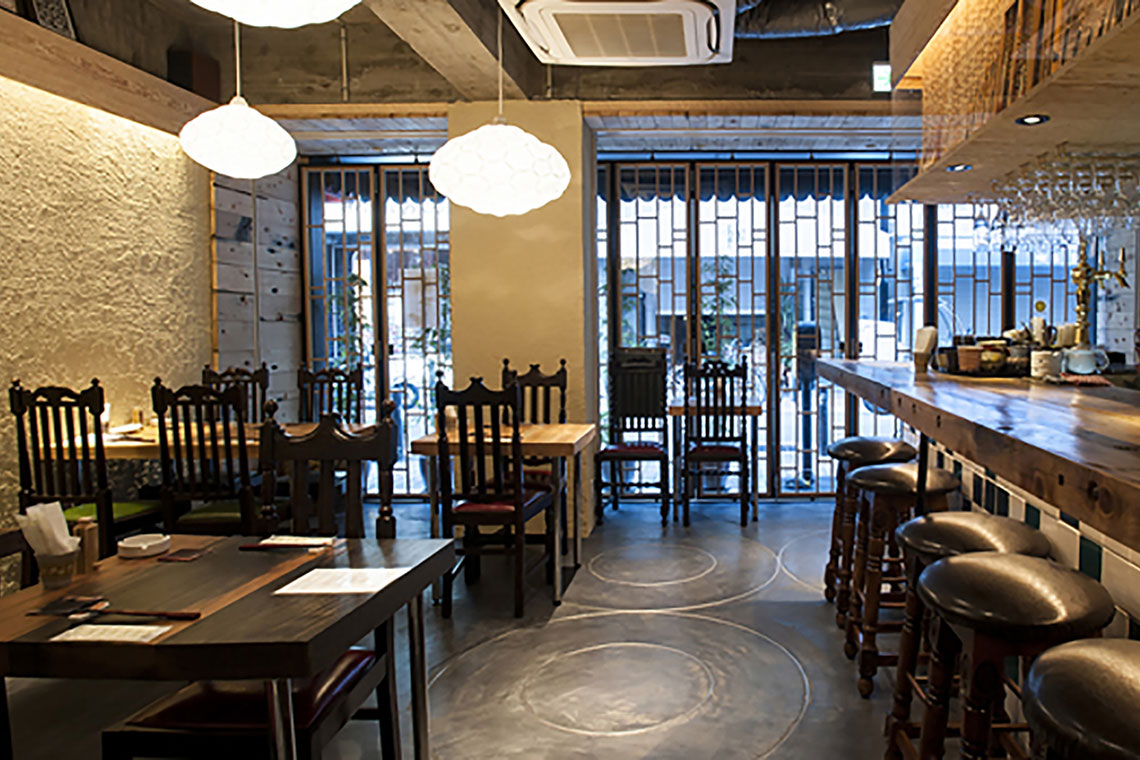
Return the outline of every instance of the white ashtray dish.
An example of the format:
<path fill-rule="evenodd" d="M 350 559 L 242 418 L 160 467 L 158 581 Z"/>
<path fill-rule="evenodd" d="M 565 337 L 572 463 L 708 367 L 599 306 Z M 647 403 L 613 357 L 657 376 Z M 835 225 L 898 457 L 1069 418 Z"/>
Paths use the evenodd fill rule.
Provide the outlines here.
<path fill-rule="evenodd" d="M 132 559 L 149 557 L 161 554 L 169 550 L 171 543 L 170 535 L 158 534 L 141 534 L 122 539 L 118 543 L 118 557 L 126 559 Z"/>

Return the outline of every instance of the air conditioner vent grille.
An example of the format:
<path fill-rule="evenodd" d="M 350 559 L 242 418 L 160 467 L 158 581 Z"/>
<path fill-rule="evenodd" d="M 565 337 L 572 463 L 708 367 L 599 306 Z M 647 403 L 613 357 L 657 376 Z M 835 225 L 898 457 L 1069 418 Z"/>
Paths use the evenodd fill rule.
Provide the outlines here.
<path fill-rule="evenodd" d="M 679 58 L 687 55 L 684 18 L 676 13 L 661 14 L 554 13 L 554 18 L 575 56 L 579 58 L 634 58 L 638 59 Z"/>

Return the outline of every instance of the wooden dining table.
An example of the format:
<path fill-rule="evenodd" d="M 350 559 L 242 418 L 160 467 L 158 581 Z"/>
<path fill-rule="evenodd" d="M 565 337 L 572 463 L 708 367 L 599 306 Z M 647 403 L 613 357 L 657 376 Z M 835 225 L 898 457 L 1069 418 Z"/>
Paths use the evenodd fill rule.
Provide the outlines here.
<path fill-rule="evenodd" d="M 454 564 L 454 547 L 451 541 L 424 539 L 340 539 L 330 547 L 313 553 L 304 547 L 242 552 L 238 547 L 250 538 L 174 535 L 171 550 L 202 549 L 206 553 L 192 562 L 161 562 L 156 558 L 129 560 L 111 557 L 100 562 L 93 573 L 75 576 L 69 587 L 51 592 L 37 585 L 0 599 L 0 759 L 14 758 L 4 678 L 125 679 L 156 681 L 263 680 L 271 707 L 269 744 L 278 760 L 294 758 L 297 749 L 290 700 L 276 698 L 291 694 L 291 681 L 308 677 L 332 665 L 349 647 L 368 636 L 404 606 L 408 607 L 414 754 L 420 760 L 430 757 L 422 591 Z M 51 640 L 74 625 L 65 618 L 27 615 L 65 594 L 103 596 L 119 608 L 201 612 L 195 621 L 160 621 L 170 629 L 148 643 Z M 358 593 L 275 595 L 275 590 L 316 568 L 399 568 L 405 571 L 377 592 Z"/>
<path fill-rule="evenodd" d="M 159 439 L 159 431 L 157 425 L 148 424 L 136 431 L 124 433 L 104 433 L 104 450 L 106 459 L 125 460 L 157 460 L 161 458 Z M 260 425 L 246 423 L 245 428 L 246 448 L 250 461 L 255 461 L 259 451 Z M 302 436 L 316 429 L 318 423 L 282 423 L 282 427 L 289 436 Z M 356 433 L 367 433 L 374 425 L 354 423 L 344 426 L 350 431 Z M 231 426 L 231 435 L 236 436 L 236 427 Z M 191 428 L 192 442 L 196 442 L 193 428 Z"/>
<path fill-rule="evenodd" d="M 523 456 L 566 460 L 572 463 L 571 480 L 573 484 L 572 507 L 574 528 L 572 546 L 573 568 L 579 567 L 581 556 L 581 524 L 582 506 L 581 483 L 581 454 L 597 436 L 597 426 L 593 424 L 565 423 L 528 423 L 519 425 Z M 438 456 L 439 450 L 438 435 L 428 435 L 414 440 L 411 445 L 411 453 L 428 457 L 429 471 L 430 528 L 432 537 L 441 536 Z M 554 563 L 555 602 L 560 601 L 562 592 L 562 555 Z M 554 492 L 559 494 L 564 486 L 560 467 L 553 467 L 552 471 Z M 459 455 L 458 441 L 450 440 L 451 455 Z M 561 552 L 561 542 L 556 525 L 555 552 Z M 439 599 L 438 583 L 433 585 L 433 599 Z"/>

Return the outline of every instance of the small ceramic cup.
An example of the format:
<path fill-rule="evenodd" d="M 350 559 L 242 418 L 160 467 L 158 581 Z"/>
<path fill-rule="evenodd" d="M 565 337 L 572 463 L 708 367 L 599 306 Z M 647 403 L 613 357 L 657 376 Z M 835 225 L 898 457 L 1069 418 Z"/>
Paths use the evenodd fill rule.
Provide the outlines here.
<path fill-rule="evenodd" d="M 970 345 L 959 345 L 957 348 L 958 367 L 960 372 L 978 372 L 981 368 L 981 357 L 983 350 L 982 346 Z"/>
<path fill-rule="evenodd" d="M 1046 350 L 1033 350 L 1030 356 L 1030 373 L 1033 378 L 1055 377 L 1060 375 L 1062 370 L 1062 355 L 1060 351 Z"/>

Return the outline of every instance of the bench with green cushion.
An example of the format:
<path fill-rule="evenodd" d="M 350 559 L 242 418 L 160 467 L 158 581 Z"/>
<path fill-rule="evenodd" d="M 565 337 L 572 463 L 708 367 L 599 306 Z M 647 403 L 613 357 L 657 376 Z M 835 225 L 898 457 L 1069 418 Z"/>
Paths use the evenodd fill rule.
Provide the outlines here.
<path fill-rule="evenodd" d="M 140 517 L 149 513 L 158 513 L 160 506 L 158 501 L 126 501 L 112 503 L 114 521 L 120 521 L 136 517 Z M 95 503 L 85 503 L 64 510 L 64 515 L 69 523 L 73 523 L 84 517 L 97 518 Z"/>
<path fill-rule="evenodd" d="M 191 529 L 196 526 L 215 525 L 221 523 L 241 524 L 241 509 L 240 500 L 234 499 L 207 502 L 179 517 L 177 521 L 177 526 Z M 289 504 L 289 499 L 275 499 L 278 508 L 287 508 Z M 259 511 L 261 507 L 258 505 L 254 508 Z"/>

